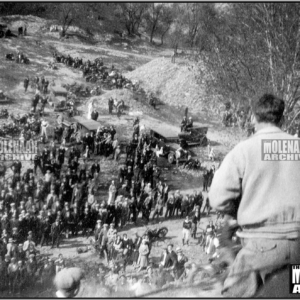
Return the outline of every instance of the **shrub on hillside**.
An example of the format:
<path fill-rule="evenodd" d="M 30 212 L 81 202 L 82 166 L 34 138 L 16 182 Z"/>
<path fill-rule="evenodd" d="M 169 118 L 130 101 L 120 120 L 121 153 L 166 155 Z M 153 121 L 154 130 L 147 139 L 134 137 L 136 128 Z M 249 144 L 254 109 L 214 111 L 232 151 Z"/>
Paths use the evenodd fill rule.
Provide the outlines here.
<path fill-rule="evenodd" d="M 129 65 L 124 69 L 127 71 L 131 72 L 132 71 L 136 69 L 132 66 L 130 65 Z"/>

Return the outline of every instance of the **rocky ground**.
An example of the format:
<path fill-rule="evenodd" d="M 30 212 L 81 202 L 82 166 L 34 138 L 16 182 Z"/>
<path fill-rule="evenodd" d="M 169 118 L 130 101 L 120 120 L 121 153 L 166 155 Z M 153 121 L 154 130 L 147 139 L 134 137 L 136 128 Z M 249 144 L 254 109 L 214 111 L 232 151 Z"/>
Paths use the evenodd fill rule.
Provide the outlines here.
<path fill-rule="evenodd" d="M 50 80 L 50 89 L 74 83 L 87 85 L 79 71 L 68 68 L 62 64 L 58 64 L 58 70 L 50 70 L 47 66 L 52 60 L 52 52 L 56 50 L 62 53 L 81 57 L 85 60 L 102 57 L 105 65 L 114 65 L 125 74 L 128 78 L 137 79 L 146 92 L 154 92 L 162 102 L 155 111 L 150 107 L 144 97 L 127 90 L 119 90 L 103 91 L 102 95 L 89 98 L 78 98 L 78 108 L 81 115 L 85 116 L 87 109 L 87 104 L 95 98 L 100 115 L 99 120 L 100 124 L 111 124 L 116 126 L 117 134 L 121 139 L 128 139 L 132 134 L 132 121 L 135 115 L 139 114 L 142 123 L 148 128 L 155 126 L 169 126 L 178 131 L 183 112 L 183 108 L 188 106 L 195 120 L 201 125 L 209 127 L 208 136 L 219 158 L 223 157 L 244 136 L 237 128 L 224 129 L 220 123 L 220 117 L 206 107 L 203 100 L 207 97 L 204 87 L 205 81 L 198 85 L 199 81 L 190 63 L 183 63 L 179 62 L 172 64 L 170 60 L 170 51 L 160 51 L 144 44 L 133 46 L 125 42 L 107 43 L 100 41 L 92 43 L 81 39 L 80 34 L 75 28 L 69 39 L 59 40 L 57 33 L 48 33 L 51 22 L 31 16 L 14 16 L 6 20 L 14 32 L 24 19 L 27 23 L 28 36 L 0 40 L 0 89 L 12 100 L 7 104 L 1 104 L 0 108 L 7 108 L 10 112 L 23 114 L 30 110 L 30 101 L 35 92 L 30 88 L 25 94 L 23 87 L 24 76 L 44 76 Z M 78 255 L 76 249 L 90 243 L 86 238 L 78 237 L 63 240 L 60 248 L 51 250 L 47 247 L 42 247 L 41 252 L 56 257 L 61 252 L 69 264 L 77 264 L 88 269 L 99 263 L 99 259 L 93 251 Z M 198 171 L 186 171 L 172 167 L 163 169 L 162 177 L 170 184 L 171 190 L 179 189 L 185 194 L 202 188 L 202 177 Z M 181 245 L 181 238 L 182 220 L 176 219 L 167 220 L 161 219 L 160 223 L 150 224 L 150 228 L 162 226 L 168 227 L 169 231 L 165 242 L 153 248 L 151 256 L 155 258 L 159 257 L 161 253 L 161 246 L 172 242 L 176 246 Z M 107 197 L 107 192 L 110 181 L 117 176 L 118 165 L 110 159 L 100 158 L 101 170 L 98 197 Z M 200 249 L 197 240 L 192 240 L 189 246 L 184 246 L 183 250 L 190 260 L 199 263 L 207 262 L 207 257 Z M 114 115 L 108 116 L 107 99 L 111 97 L 124 100 L 126 107 L 126 114 L 119 119 Z M 30 60 L 30 64 L 26 65 L 18 64 L 5 60 L 4 53 L 22 51 Z M 53 127 L 58 114 L 49 105 L 46 109 L 46 118 Z M 207 292 L 194 290 L 185 296 L 214 296 L 219 295 L 219 289 L 215 288 L 214 292 Z M 136 230 L 141 234 L 146 230 L 141 222 L 136 228 L 127 227 L 121 230 L 131 236 Z M 201 148 L 194 149 L 203 164 L 208 164 L 206 150 Z M 44 291 L 42 296 L 40 291 L 29 290 L 27 297 L 33 297 L 37 295 L 45 297 L 52 295 L 50 291 Z M 210 218 L 216 219 L 213 212 L 211 216 L 205 216 L 201 219 L 199 232 L 204 229 Z M 184 290 L 172 296 L 184 296 Z M 130 74 L 127 69 L 136 69 Z"/>

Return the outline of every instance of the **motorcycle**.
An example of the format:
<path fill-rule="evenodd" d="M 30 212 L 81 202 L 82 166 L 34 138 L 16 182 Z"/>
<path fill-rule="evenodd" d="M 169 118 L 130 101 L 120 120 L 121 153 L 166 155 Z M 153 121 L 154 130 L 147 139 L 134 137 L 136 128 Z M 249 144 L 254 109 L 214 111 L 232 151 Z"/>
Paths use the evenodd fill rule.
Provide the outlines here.
<path fill-rule="evenodd" d="M 146 231 L 145 231 L 144 235 L 147 235 L 149 238 L 150 243 L 152 243 L 156 242 L 165 238 L 168 232 L 168 231 L 167 227 L 162 227 L 158 229 L 158 228 L 153 229 L 153 230 L 147 227 Z"/>

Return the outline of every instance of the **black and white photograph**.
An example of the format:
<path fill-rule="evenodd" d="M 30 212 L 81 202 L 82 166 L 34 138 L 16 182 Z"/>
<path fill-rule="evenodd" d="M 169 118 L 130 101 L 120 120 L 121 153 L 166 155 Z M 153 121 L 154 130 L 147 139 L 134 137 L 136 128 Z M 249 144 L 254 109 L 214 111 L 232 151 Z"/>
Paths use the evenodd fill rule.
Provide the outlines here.
<path fill-rule="evenodd" d="M 243 298 L 299 298 L 300 292 L 300 2 L 122 2 L 48 2 L 15 2 L 1 1 L 0 6 L 0 298 Z"/>

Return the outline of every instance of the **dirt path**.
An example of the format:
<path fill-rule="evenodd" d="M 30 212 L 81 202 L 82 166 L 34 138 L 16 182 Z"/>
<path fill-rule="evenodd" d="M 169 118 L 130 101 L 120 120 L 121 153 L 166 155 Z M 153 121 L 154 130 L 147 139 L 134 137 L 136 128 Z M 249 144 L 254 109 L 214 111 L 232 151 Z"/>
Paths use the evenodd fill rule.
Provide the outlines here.
<path fill-rule="evenodd" d="M 86 52 L 88 53 L 83 53 L 83 57 L 84 57 L 92 50 L 99 52 L 103 51 L 107 53 L 107 55 L 109 55 L 121 57 L 125 58 L 130 56 L 136 58 L 138 58 L 144 60 L 149 61 L 153 59 L 153 55 L 151 55 L 139 54 L 131 51 L 131 52 L 124 50 L 120 50 L 109 48 L 108 46 L 104 46 L 100 44 L 96 44 L 92 46 L 85 45 L 72 42 L 65 43 L 60 41 L 50 41 L 52 42 L 48 44 L 50 44 L 58 49 L 58 51 L 72 55 L 76 55 L 77 52 Z M 97 57 L 97 54 L 94 54 L 95 58 Z M 71 49 L 73 50 L 67 50 L 69 49 L 67 48 Z"/>

